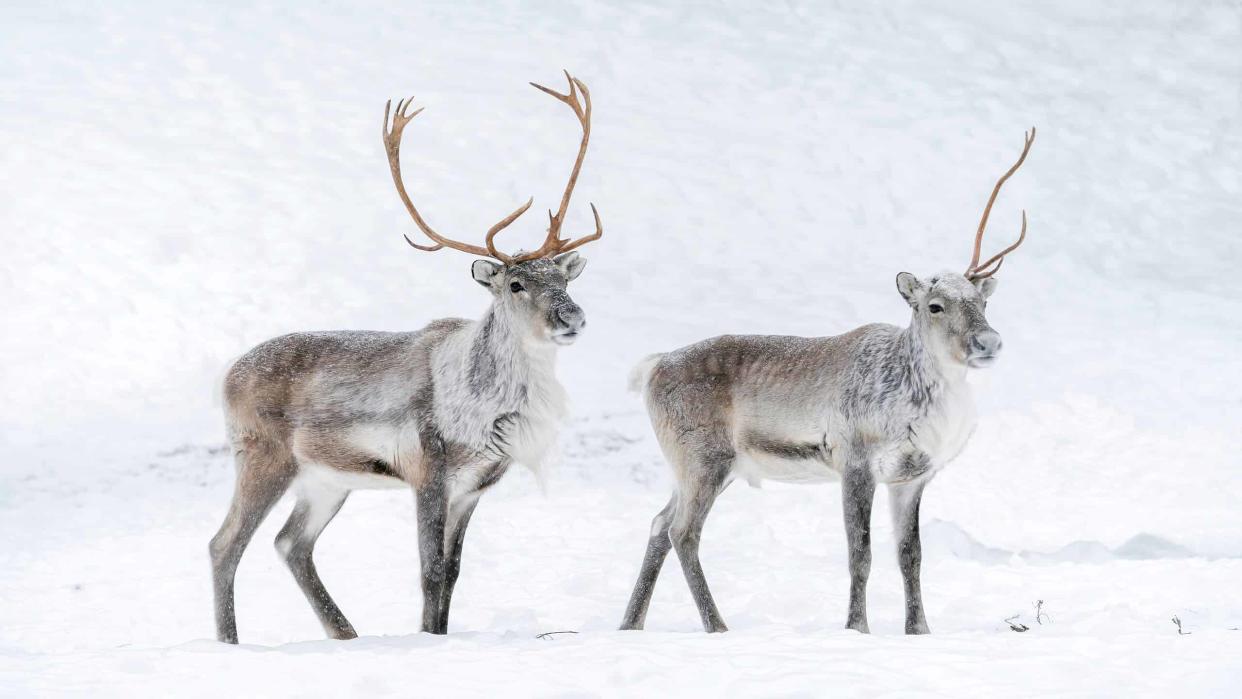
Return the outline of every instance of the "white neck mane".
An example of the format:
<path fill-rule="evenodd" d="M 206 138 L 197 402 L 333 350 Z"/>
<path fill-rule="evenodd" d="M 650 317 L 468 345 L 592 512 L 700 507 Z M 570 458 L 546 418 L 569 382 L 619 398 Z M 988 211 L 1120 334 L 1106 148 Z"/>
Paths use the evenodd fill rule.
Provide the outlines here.
<path fill-rule="evenodd" d="M 566 413 L 566 395 L 555 375 L 556 346 L 536 340 L 494 303 L 483 318 L 449 337 L 433 356 L 433 371 L 436 377 L 436 417 L 446 438 L 472 448 L 510 458 L 536 469 L 555 442 L 557 427 Z"/>

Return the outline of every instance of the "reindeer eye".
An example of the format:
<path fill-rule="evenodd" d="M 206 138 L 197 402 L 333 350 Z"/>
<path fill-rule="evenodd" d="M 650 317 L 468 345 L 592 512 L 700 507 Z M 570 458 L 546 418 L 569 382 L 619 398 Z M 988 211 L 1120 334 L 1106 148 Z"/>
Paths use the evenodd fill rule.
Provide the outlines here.
<path fill-rule="evenodd" d="M 511 291 L 516 294 L 524 290 L 523 285 L 519 282 L 515 281 L 510 283 L 510 287 Z"/>
<path fill-rule="evenodd" d="M 939 304 L 933 304 L 935 303 L 929 305 L 928 309 L 930 313 L 934 314 L 938 314 L 944 311 L 943 307 Z"/>

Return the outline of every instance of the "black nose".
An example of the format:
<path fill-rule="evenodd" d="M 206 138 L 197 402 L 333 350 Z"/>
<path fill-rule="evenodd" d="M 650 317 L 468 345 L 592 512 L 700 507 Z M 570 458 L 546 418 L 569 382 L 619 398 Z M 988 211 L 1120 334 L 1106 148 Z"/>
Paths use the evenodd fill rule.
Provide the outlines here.
<path fill-rule="evenodd" d="M 557 308 L 556 313 L 556 318 L 561 324 L 574 330 L 578 330 L 585 325 L 585 315 L 581 308 L 575 304 L 567 304 Z"/>
<path fill-rule="evenodd" d="M 991 330 L 987 330 L 973 335 L 970 341 L 970 347 L 972 354 L 979 355 L 993 355 L 999 352 L 1002 346 L 1002 341 L 999 333 Z"/>

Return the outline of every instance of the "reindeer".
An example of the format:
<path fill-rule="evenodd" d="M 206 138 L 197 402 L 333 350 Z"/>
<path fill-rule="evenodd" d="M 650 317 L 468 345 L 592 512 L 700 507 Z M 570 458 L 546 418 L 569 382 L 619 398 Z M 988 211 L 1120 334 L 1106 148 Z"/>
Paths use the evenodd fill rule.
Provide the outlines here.
<path fill-rule="evenodd" d="M 631 387 L 643 393 L 656 437 L 675 474 L 675 493 L 653 520 L 645 556 L 620 628 L 642 629 L 657 576 L 670 548 L 675 548 L 706 632 L 727 631 L 707 584 L 698 554 L 702 527 L 714 501 L 733 480 L 743 478 L 755 485 L 763 479 L 797 482 L 841 480 L 851 582 L 847 628 L 868 633 L 865 592 L 870 569 L 870 516 L 876 483 L 886 484 L 890 493 L 906 601 L 905 630 L 910 634 L 928 633 L 920 586 L 919 504 L 925 485 L 964 448 L 975 424 L 973 402 L 966 380 L 967 369 L 992 365 L 1001 349 L 1001 338 L 985 319 L 986 300 L 994 292 L 1003 258 L 1022 243 L 1026 234 L 1026 212 L 1017 242 L 980 264 L 981 245 L 990 210 L 1003 184 L 1023 163 L 1036 135 L 1030 130 L 1018 161 L 996 182 L 975 235 L 972 260 L 964 273 L 946 272 L 922 280 L 904 271 L 896 277 L 897 290 L 913 311 L 908 328 L 873 323 L 835 337 L 722 336 L 644 359 L 632 372 Z"/>
<path fill-rule="evenodd" d="M 536 468 L 552 444 L 565 409 L 565 394 L 554 373 L 557 346 L 571 345 L 585 326 L 584 312 L 567 294 L 567 284 L 581 274 L 587 261 L 574 250 L 602 236 L 602 225 L 594 204 L 595 233 L 570 241 L 559 235 L 589 143 L 592 107 L 588 87 L 566 72 L 570 90 L 564 95 L 532 82 L 533 86 L 570 106 L 583 129 L 578 152 L 557 212 L 552 214 L 545 240 L 538 250 L 510 255 L 496 249 L 494 238 L 530 207 L 532 198 L 488 230 L 482 247 L 446 238 L 431 228 L 416 209 L 402 181 L 399 152 L 403 129 L 422 109 L 406 114 L 413 99 L 398 101 L 389 127 L 390 102 L 385 106 L 383 140 L 396 190 L 416 225 L 432 241 L 428 246 L 405 240 L 418 250 L 431 252 L 447 248 L 497 260 L 476 259 L 471 268 L 473 279 L 491 293 L 492 304 L 480 320 L 440 319 L 415 332 L 322 332 L 289 334 L 258 345 L 234 363 L 225 380 L 226 419 L 237 468 L 236 488 L 226 519 L 210 543 L 217 632 L 220 641 L 237 643 L 234 603 L 234 575 L 246 545 L 275 502 L 292 487 L 297 502 L 275 543 L 329 637 L 339 639 L 356 638 L 356 632 L 319 579 L 312 558 L 314 543 L 354 489 L 412 487 L 416 500 L 423 603 L 421 631 L 446 634 L 451 596 L 459 573 L 463 537 L 480 495 L 500 479 L 513 461 Z"/>

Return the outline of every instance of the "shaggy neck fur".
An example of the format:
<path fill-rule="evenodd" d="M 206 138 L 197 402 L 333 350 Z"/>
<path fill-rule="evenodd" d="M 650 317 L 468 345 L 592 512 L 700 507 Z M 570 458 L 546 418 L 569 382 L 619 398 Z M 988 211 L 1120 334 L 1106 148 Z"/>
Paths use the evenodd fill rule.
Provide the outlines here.
<path fill-rule="evenodd" d="M 945 389 L 965 382 L 966 368 L 951 361 L 945 351 L 939 351 L 928 338 L 925 322 L 916 315 L 908 326 L 898 337 L 894 345 L 894 359 L 901 367 L 907 378 L 902 382 L 909 390 L 912 403 L 925 411 Z"/>
<path fill-rule="evenodd" d="M 537 341 L 530 329 L 517 325 L 511 311 L 500 307 L 500 302 L 494 302 L 484 316 L 471 327 L 467 365 L 467 379 L 472 390 L 479 399 L 493 400 L 505 406 L 523 402 L 524 378 L 543 373 L 553 377 L 557 346 Z"/>
<path fill-rule="evenodd" d="M 535 469 L 553 442 L 557 425 L 564 412 L 565 394 L 555 376 L 556 345 L 537 340 L 535 333 L 497 300 L 480 320 L 465 328 L 459 345 L 462 355 L 444 386 L 444 392 L 454 394 L 454 399 L 440 400 L 442 428 L 459 441 L 482 450 L 495 451 Z"/>

